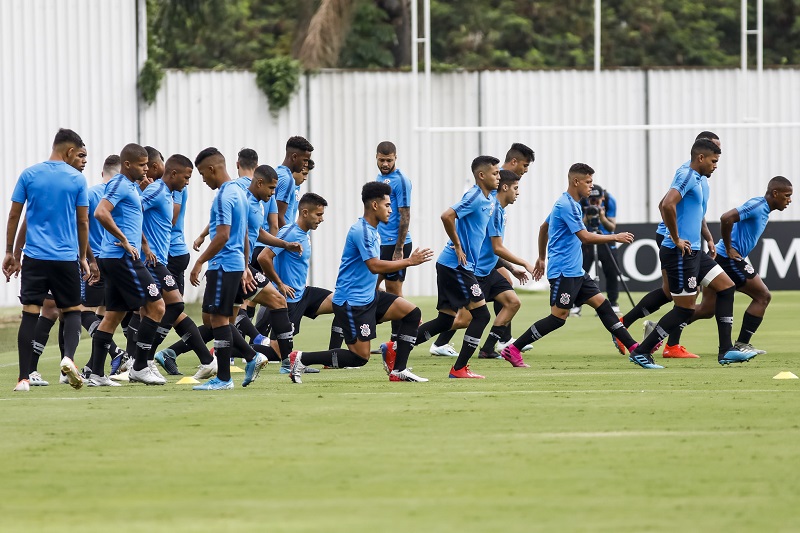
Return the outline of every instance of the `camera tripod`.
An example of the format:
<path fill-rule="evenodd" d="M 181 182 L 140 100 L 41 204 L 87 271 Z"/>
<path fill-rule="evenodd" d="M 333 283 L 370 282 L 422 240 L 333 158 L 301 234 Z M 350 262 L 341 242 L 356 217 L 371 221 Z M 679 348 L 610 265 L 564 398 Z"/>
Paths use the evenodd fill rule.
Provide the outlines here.
<path fill-rule="evenodd" d="M 608 243 L 604 243 L 607 252 L 617 276 L 629 299 L 632 307 L 634 307 L 635 303 L 628 288 L 617 262 Z M 599 260 L 598 245 L 593 243 L 593 249 L 595 274 L 594 279 L 599 288 L 599 282 L 600 262 Z M 602 233 L 595 227 L 594 232 L 600 234 Z"/>

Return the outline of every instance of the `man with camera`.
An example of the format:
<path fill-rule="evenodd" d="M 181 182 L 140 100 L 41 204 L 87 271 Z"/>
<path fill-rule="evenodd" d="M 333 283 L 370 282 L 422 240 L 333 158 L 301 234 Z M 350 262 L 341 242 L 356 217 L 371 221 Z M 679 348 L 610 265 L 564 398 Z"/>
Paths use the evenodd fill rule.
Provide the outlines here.
<path fill-rule="evenodd" d="M 583 211 L 583 222 L 589 232 L 606 235 L 614 233 L 616 226 L 616 202 L 613 196 L 596 183 L 592 188 L 588 198 L 584 198 L 580 201 Z M 618 305 L 619 283 L 617 267 L 617 252 L 616 243 L 610 243 L 605 245 L 582 244 L 583 260 L 583 269 L 588 273 L 595 259 L 595 250 L 605 278 L 608 299 L 615 313 L 621 312 Z M 580 315 L 580 307 L 574 307 L 570 310 L 572 315 Z M 599 277 L 599 272 L 594 274 Z"/>

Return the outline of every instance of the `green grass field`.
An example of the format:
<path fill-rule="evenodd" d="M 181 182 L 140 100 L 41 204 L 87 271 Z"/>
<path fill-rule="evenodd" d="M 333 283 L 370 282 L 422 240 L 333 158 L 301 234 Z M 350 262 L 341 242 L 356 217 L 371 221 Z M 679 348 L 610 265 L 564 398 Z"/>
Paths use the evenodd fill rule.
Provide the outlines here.
<path fill-rule="evenodd" d="M 608 334 L 590 309 L 538 343 L 526 357 L 532 369 L 515 369 L 502 360 L 474 360 L 471 366 L 487 380 L 448 380 L 450 359 L 428 356 L 428 345 L 415 349 L 410 359 L 415 372 L 432 380 L 426 384 L 389 383 L 378 359 L 357 370 L 324 370 L 296 385 L 270 364 L 254 384 L 232 391 L 200 392 L 171 383 L 164 387 L 135 386 L 74 390 L 58 382 L 58 358 L 54 334 L 39 367 L 51 386 L 13 394 L 17 371 L 15 310 L 9 310 L 0 330 L 0 531 L 212 531 L 330 532 L 733 531 L 798 531 L 798 491 L 800 380 L 772 380 L 779 371 L 800 372 L 797 360 L 799 293 L 777 293 L 754 343 L 770 352 L 747 364 L 723 368 L 716 363 L 716 327 L 711 320 L 687 328 L 683 344 L 703 356 L 698 360 L 666 360 L 666 370 L 647 372 L 614 352 Z M 516 334 L 548 312 L 545 294 L 523 294 L 523 307 L 514 324 Z M 329 320 L 306 321 L 295 345 L 301 349 L 326 348 Z M 434 298 L 417 299 L 426 318 L 432 317 Z M 190 352 L 178 360 L 189 375 L 197 359 Z M 84 363 L 91 345 L 86 337 L 79 348 L 78 364 Z M 746 297 L 737 294 L 736 336 Z M 635 325 L 633 336 L 641 339 L 641 325 Z"/>

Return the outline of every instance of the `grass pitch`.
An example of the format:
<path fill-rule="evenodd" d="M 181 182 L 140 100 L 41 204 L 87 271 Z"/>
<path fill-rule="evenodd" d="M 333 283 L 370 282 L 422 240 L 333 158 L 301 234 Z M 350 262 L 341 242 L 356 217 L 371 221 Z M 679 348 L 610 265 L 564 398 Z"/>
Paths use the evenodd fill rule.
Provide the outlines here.
<path fill-rule="evenodd" d="M 432 380 L 426 384 L 389 383 L 377 359 L 358 370 L 324 370 L 295 386 L 271 364 L 247 390 L 239 386 L 243 374 L 235 374 L 236 390 L 204 393 L 171 383 L 161 388 L 138 385 L 75 391 L 58 383 L 56 329 L 39 368 L 51 385 L 26 394 L 12 393 L 17 374 L 16 335 L 18 310 L 9 310 L 0 332 L 0 531 L 212 531 L 330 532 L 733 531 L 797 531 L 800 525 L 796 512 L 800 482 L 795 471 L 799 461 L 800 380 L 773 381 L 778 371 L 800 372 L 795 352 L 800 340 L 797 324 L 799 293 L 777 292 L 754 343 L 770 352 L 747 364 L 721 368 L 716 361 L 716 327 L 711 320 L 687 328 L 682 343 L 703 357 L 698 360 L 665 360 L 666 370 L 647 372 L 615 353 L 606 331 L 587 306 L 581 318 L 570 318 L 565 327 L 538 342 L 526 356 L 531 369 L 515 369 L 502 360 L 473 360 L 471 366 L 487 380 L 448 380 L 451 359 L 428 356 L 428 345 L 414 349 L 410 360 L 415 372 Z M 517 334 L 549 311 L 545 294 L 522 294 L 523 306 L 513 325 Z M 295 345 L 302 350 L 326 348 L 329 320 L 306 321 Z M 190 375 L 197 359 L 189 352 L 178 359 L 183 371 Z M 416 299 L 427 319 L 433 316 L 434 298 Z M 747 298 L 737 293 L 735 337 Z M 79 349 L 78 364 L 87 360 L 90 344 L 85 337 Z M 641 323 L 631 331 L 640 340 Z"/>

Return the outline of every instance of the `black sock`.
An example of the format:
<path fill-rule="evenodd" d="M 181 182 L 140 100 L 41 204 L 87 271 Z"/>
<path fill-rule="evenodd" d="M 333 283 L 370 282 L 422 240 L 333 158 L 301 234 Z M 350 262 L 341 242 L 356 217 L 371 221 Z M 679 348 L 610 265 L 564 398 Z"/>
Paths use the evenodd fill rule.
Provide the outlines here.
<path fill-rule="evenodd" d="M 135 345 L 136 347 L 136 353 L 133 368 L 137 371 L 144 369 L 148 363 L 148 356 L 151 350 L 156 337 L 159 324 L 148 317 L 140 318 L 140 322 Z M 129 333 L 130 333 L 133 320 L 129 326 Z"/>
<path fill-rule="evenodd" d="M 259 310 L 255 325 L 256 328 L 262 335 L 267 336 L 269 335 L 271 329 L 270 316 L 270 309 L 262 305 Z"/>
<path fill-rule="evenodd" d="M 89 365 L 93 374 L 100 376 L 104 375 L 106 356 L 109 350 L 111 341 L 113 343 L 113 334 L 97 329 L 92 337 L 92 348 L 90 361 Z"/>
<path fill-rule="evenodd" d="M 735 287 L 730 288 L 717 292 L 716 296 L 715 313 L 718 331 L 719 349 L 719 355 L 724 354 L 733 347 L 732 338 L 733 314 L 734 305 Z"/>
<path fill-rule="evenodd" d="M 397 339 L 398 332 L 400 327 L 400 320 L 395 320 L 391 321 L 391 333 L 390 340 L 392 341 L 396 341 Z M 418 323 L 417 326 L 419 325 Z"/>
<path fill-rule="evenodd" d="M 90 311 L 81 311 L 81 322 L 84 329 L 92 336 L 94 331 L 99 324 L 101 320 L 94 312 Z"/>
<path fill-rule="evenodd" d="M 645 295 L 629 312 L 622 317 L 623 324 L 628 328 L 638 320 L 653 313 L 671 301 L 669 297 L 664 292 L 662 288 L 658 288 Z"/>
<path fill-rule="evenodd" d="M 23 311 L 17 338 L 19 366 L 19 380 L 28 379 L 31 371 L 31 361 L 33 354 L 33 345 L 36 326 L 40 315 Z"/>
<path fill-rule="evenodd" d="M 81 319 L 81 313 L 78 311 L 71 311 L 62 313 L 64 352 L 64 356 L 74 360 L 75 353 L 79 344 L 82 332 Z"/>
<path fill-rule="evenodd" d="M 301 362 L 306 366 L 313 365 L 323 365 L 335 368 L 354 367 L 359 367 L 364 365 L 368 362 L 354 353 L 347 349 L 336 349 L 330 350 L 311 352 L 302 352 Z"/>
<path fill-rule="evenodd" d="M 183 312 L 185 305 L 183 302 L 178 302 L 165 305 L 165 312 L 161 320 L 157 329 L 157 333 L 152 347 L 148 356 L 148 360 L 153 360 L 158 348 L 163 342 L 168 335 L 175 322 Z"/>
<path fill-rule="evenodd" d="M 253 324 L 248 315 L 246 308 L 242 307 L 236 317 L 235 321 L 236 327 L 243 336 L 249 337 L 251 342 L 260 334 L 257 328 Z"/>
<path fill-rule="evenodd" d="M 561 319 L 551 314 L 539 320 L 529 328 L 514 342 L 514 346 L 520 350 L 525 346 L 534 342 L 561 327 L 566 323 L 566 319 Z"/>
<path fill-rule="evenodd" d="M 58 344 L 60 353 L 62 358 L 65 356 L 64 327 L 65 327 L 63 317 L 59 319 L 58 338 Z M 72 355 L 74 356 L 74 350 Z M 74 360 L 74 357 L 70 358 Z"/>
<path fill-rule="evenodd" d="M 614 312 L 610 303 L 607 299 L 596 309 L 598 316 L 608 331 L 623 343 L 629 351 L 636 342 L 631 336 L 629 332 Z"/>
<path fill-rule="evenodd" d="M 255 306 L 245 306 L 241 309 L 244 309 L 246 314 L 251 320 L 252 321 L 255 317 L 255 313 L 256 309 Z"/>
<path fill-rule="evenodd" d="M 672 310 L 666 313 L 659 321 L 651 334 L 644 339 L 635 350 L 638 353 L 649 355 L 654 350 L 656 345 L 663 341 L 666 336 L 677 328 L 683 323 L 690 319 L 694 311 L 691 309 L 680 307 L 674 305 Z"/>
<path fill-rule="evenodd" d="M 504 327 L 504 330 L 501 336 L 500 341 L 504 343 L 507 343 L 511 340 L 512 336 L 511 322 Z"/>
<path fill-rule="evenodd" d="M 193 349 L 190 345 L 183 340 L 179 340 L 169 347 L 169 349 L 176 353 L 176 357 Z M 211 328 L 204 325 L 197 326 L 197 329 L 203 342 L 207 344 L 213 340 L 213 334 Z"/>
<path fill-rule="evenodd" d="M 443 346 L 449 344 L 452 340 L 456 333 L 456 330 L 449 330 L 440 333 L 434 342 L 435 346 Z"/>
<path fill-rule="evenodd" d="M 338 322 L 334 315 L 334 319 L 331 326 L 331 331 L 329 341 L 329 350 L 340 349 L 344 343 L 343 328 Z"/>
<path fill-rule="evenodd" d="M 256 354 L 256 352 L 250 344 L 249 345 L 240 332 L 235 326 L 231 325 L 232 350 L 234 353 L 234 357 L 238 356 L 248 362 L 252 361 Z"/>
<path fill-rule="evenodd" d="M 257 345 L 251 345 L 252 349 L 261 354 L 265 355 L 269 361 L 274 362 L 281 362 L 282 360 L 280 356 L 275 351 L 271 346 Z"/>
<path fill-rule="evenodd" d="M 38 362 L 48 342 L 50 332 L 55 323 L 56 322 L 43 316 L 39 316 L 36 324 L 32 346 L 33 350 L 30 365 L 30 372 L 38 371 Z"/>
<path fill-rule="evenodd" d="M 130 356 L 136 358 L 137 348 L 136 343 L 139 329 L 141 322 L 141 316 L 137 313 L 132 313 L 125 333 L 127 342 L 126 345 L 126 350 Z"/>
<path fill-rule="evenodd" d="M 230 359 L 232 351 L 232 335 L 231 331 L 233 328 L 228 325 L 213 328 L 212 333 L 213 333 L 215 353 L 217 360 L 218 369 L 217 374 L 217 378 L 223 381 L 228 381 L 231 379 L 230 366 Z"/>
<path fill-rule="evenodd" d="M 270 320 L 273 331 L 279 347 L 281 357 L 288 358 L 293 348 L 293 326 L 288 315 L 288 308 L 270 310 Z"/>
<path fill-rule="evenodd" d="M 199 359 L 201 364 L 209 364 L 214 360 L 206 344 L 207 340 L 203 338 L 197 326 L 189 316 L 187 316 L 175 326 L 175 331 L 181 337 L 181 341 L 193 351 L 195 352 Z"/>
<path fill-rule="evenodd" d="M 128 326 L 134 315 L 134 313 L 130 311 L 126 313 L 126 314 L 123 318 L 120 325 L 124 335 L 125 335 L 127 339 L 127 330 Z"/>
<path fill-rule="evenodd" d="M 687 326 L 689 322 L 683 322 L 668 335 L 667 340 L 667 346 L 676 346 L 680 344 L 683 330 Z"/>
<path fill-rule="evenodd" d="M 405 369 L 407 365 L 410 353 L 413 348 L 419 323 L 421 316 L 420 308 L 416 308 L 398 321 L 396 359 L 395 358 L 394 370 L 401 371 Z"/>
<path fill-rule="evenodd" d="M 497 342 L 501 340 L 503 334 L 506 330 L 506 326 L 496 326 L 496 325 L 491 328 L 487 338 L 481 350 L 483 352 L 488 353 L 492 353 L 494 350 Z"/>
<path fill-rule="evenodd" d="M 415 345 L 419 345 L 422 343 L 426 342 L 433 336 L 446 331 L 451 328 L 455 320 L 455 316 L 453 316 L 439 312 L 436 318 L 421 325 L 418 329 Z"/>
<path fill-rule="evenodd" d="M 487 306 L 485 304 L 469 311 L 472 316 L 470 323 L 466 329 L 462 346 L 457 359 L 453 367 L 454 370 L 459 370 L 465 367 L 480 343 L 480 340 L 486 327 L 491 320 L 491 316 Z"/>
<path fill-rule="evenodd" d="M 737 342 L 749 344 L 753 335 L 755 334 L 763 319 L 763 317 L 759 317 L 746 312 L 745 311 L 743 318 L 741 329 Z"/>

